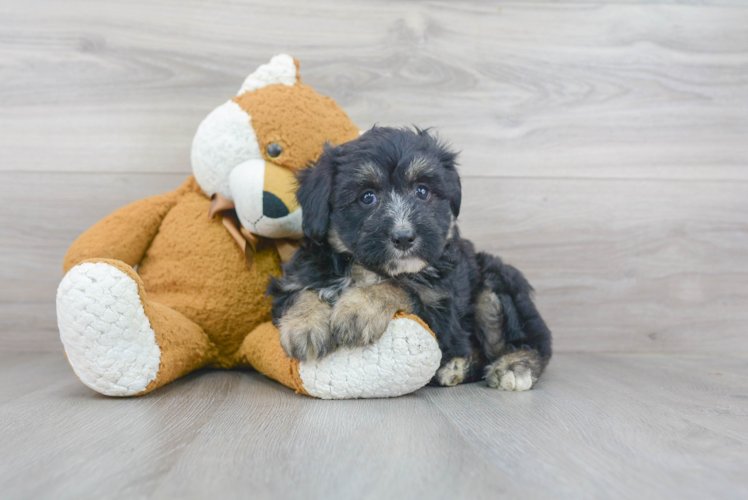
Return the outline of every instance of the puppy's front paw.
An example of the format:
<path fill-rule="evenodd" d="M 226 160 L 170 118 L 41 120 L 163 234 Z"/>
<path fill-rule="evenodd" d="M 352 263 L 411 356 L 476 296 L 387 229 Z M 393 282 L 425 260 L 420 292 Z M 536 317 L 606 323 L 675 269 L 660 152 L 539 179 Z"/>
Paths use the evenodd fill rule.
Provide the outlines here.
<path fill-rule="evenodd" d="M 486 368 L 486 382 L 489 387 L 496 388 L 507 391 L 523 391 L 531 389 L 537 381 L 541 370 L 541 358 L 538 352 L 534 350 L 523 350 L 509 353 L 501 357 Z"/>
<path fill-rule="evenodd" d="M 445 363 L 437 372 L 436 377 L 436 382 L 442 386 L 456 386 L 464 381 L 470 369 L 470 362 L 465 358 L 453 358 Z"/>
<path fill-rule="evenodd" d="M 288 356 L 303 361 L 323 357 L 335 347 L 335 342 L 330 330 L 330 322 L 331 306 L 324 300 L 319 298 L 317 293 L 307 290 L 300 293 L 294 304 L 287 309 L 279 321 L 280 339 L 282 347 Z"/>
<path fill-rule="evenodd" d="M 387 328 L 390 321 L 399 308 L 397 303 L 402 301 L 401 291 L 393 286 L 385 284 L 371 286 L 352 288 L 345 291 L 333 307 L 331 319 L 331 329 L 336 342 L 342 346 L 361 346 L 370 344 L 378 340 Z"/>

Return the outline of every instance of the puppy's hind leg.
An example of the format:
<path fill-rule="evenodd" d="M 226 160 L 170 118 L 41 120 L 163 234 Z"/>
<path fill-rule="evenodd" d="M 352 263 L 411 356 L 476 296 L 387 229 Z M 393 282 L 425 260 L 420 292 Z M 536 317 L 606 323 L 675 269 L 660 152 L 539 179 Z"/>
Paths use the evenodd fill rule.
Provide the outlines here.
<path fill-rule="evenodd" d="M 540 353 L 535 349 L 528 348 L 517 350 L 511 343 L 507 344 L 505 336 L 505 325 L 507 319 L 512 319 L 515 314 L 511 305 L 504 299 L 509 306 L 505 308 L 502 304 L 502 300 L 492 290 L 486 289 L 479 294 L 476 306 L 476 328 L 483 352 L 486 359 L 491 361 L 485 369 L 485 378 L 488 386 L 510 391 L 523 391 L 532 388 L 537 381 L 543 368 L 544 364 Z"/>
<path fill-rule="evenodd" d="M 543 361 L 539 353 L 535 350 L 521 350 L 504 354 L 497 360 L 487 366 L 485 370 L 486 383 L 490 387 L 508 391 L 523 391 L 531 389 L 536 383 L 542 371 L 543 365 Z"/>
<path fill-rule="evenodd" d="M 488 364 L 485 369 L 485 379 L 490 387 L 513 391 L 522 391 L 530 389 L 534 386 L 546 366 L 551 355 L 551 334 L 531 300 L 532 288 L 519 271 L 511 266 L 505 265 L 498 259 L 487 254 L 481 253 L 477 255 L 485 287 L 479 294 L 476 302 L 475 323 L 477 336 Z"/>

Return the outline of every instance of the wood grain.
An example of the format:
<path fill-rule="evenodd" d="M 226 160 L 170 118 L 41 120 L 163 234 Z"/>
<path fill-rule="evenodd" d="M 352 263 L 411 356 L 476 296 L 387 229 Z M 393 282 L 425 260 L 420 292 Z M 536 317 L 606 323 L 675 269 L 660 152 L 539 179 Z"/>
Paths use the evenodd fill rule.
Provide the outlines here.
<path fill-rule="evenodd" d="M 329 0 L 308 5 L 289 0 L 271 2 L 67 1 L 64 8 L 49 0 L 7 3 L 0 28 L 0 169 L 7 171 L 93 171 L 188 172 L 190 143 L 198 123 L 211 109 L 232 96 L 247 73 L 279 51 L 290 52 L 302 61 L 302 78 L 318 90 L 337 99 L 361 127 L 383 124 L 435 126 L 462 151 L 463 170 L 466 175 L 748 180 L 746 134 L 748 130 L 748 6 L 632 3 L 404 2 Z"/>
<path fill-rule="evenodd" d="M 469 179 L 464 182 L 465 211 L 460 217 L 464 235 L 474 241 L 478 248 L 499 255 L 523 271 L 537 290 L 537 300 L 552 329 L 556 350 L 575 351 L 748 352 L 748 339 L 744 326 L 748 321 L 748 242 L 748 193 L 742 183 L 645 180 L 535 179 Z"/>
<path fill-rule="evenodd" d="M 459 223 L 464 235 L 474 241 L 479 249 L 499 255 L 525 272 L 537 291 L 537 301 L 552 330 L 556 351 L 748 352 L 748 292 L 748 254 L 744 251 L 748 244 L 748 197 L 742 184 L 717 181 L 695 185 L 693 181 L 564 179 L 468 178 L 463 180 L 464 200 Z M 3 333 L 0 348 L 19 350 L 60 350 L 54 305 L 55 291 L 61 277 L 61 258 L 76 236 L 109 212 L 131 201 L 176 188 L 183 180 L 183 174 L 5 173 L 0 173 L 0 221 L 0 255 L 7 264 L 0 267 L 0 319 Z"/>
<path fill-rule="evenodd" d="M 139 0 L 29 0 L 0 3 L 0 434 L 0 497 L 5 498 L 469 498 L 742 498 L 748 487 L 743 465 L 748 461 L 748 334 L 748 140 L 748 6 L 741 1 L 663 2 L 655 0 L 528 2 L 403 2 L 348 0 L 254 2 Z M 279 51 L 301 59 L 303 81 L 338 101 L 362 129 L 375 124 L 433 126 L 460 151 L 464 193 L 460 224 L 465 237 L 523 270 L 537 289 L 537 303 L 554 332 L 556 354 L 536 390 L 510 395 L 477 384 L 448 389 L 428 388 L 395 400 L 329 402 L 305 398 L 251 371 L 199 371 L 142 398 L 110 399 L 91 392 L 75 378 L 60 350 L 54 307 L 63 254 L 75 237 L 103 216 L 136 199 L 176 188 L 190 171 L 190 143 L 198 124 L 212 108 L 231 97 L 247 74 Z"/>
<path fill-rule="evenodd" d="M 682 498 L 739 498 L 748 486 L 742 465 L 748 460 L 748 393 L 743 382 L 748 375 L 747 357 L 717 356 L 557 354 L 536 390 L 524 393 L 505 393 L 477 384 L 448 388 L 425 388 L 412 395 L 390 400 L 321 401 L 303 397 L 253 372 L 201 371 L 141 398 L 115 399 L 97 395 L 78 382 L 61 354 L 0 354 L 0 496 L 7 498 L 206 498 L 424 498 Z"/>
<path fill-rule="evenodd" d="M 0 349 L 29 350 L 59 350 L 61 345 L 57 328 L 55 305 L 56 288 L 62 277 L 62 260 L 67 249 L 77 236 L 107 214 L 135 200 L 174 189 L 184 180 L 185 175 L 163 174 L 108 174 L 104 175 L 37 173 L 0 173 L 0 242 Z"/>
<path fill-rule="evenodd" d="M 556 335 L 556 348 L 563 351 L 746 351 L 746 220 L 748 186 L 748 5 L 723 1 L 700 5 L 641 1 L 601 3 L 370 2 L 325 0 L 309 6 L 288 0 L 273 2 L 69 1 L 63 7 L 49 0 L 5 3 L 0 24 L 0 192 L 0 348 L 58 350 L 54 298 L 62 255 L 75 237 L 101 217 L 128 202 L 175 187 L 189 171 L 190 142 L 198 123 L 213 107 L 232 96 L 247 73 L 277 52 L 288 51 L 301 60 L 304 81 L 337 99 L 361 127 L 381 124 L 435 126 L 461 153 L 465 206 L 460 220 L 465 233 L 482 248 L 503 256 L 526 272 L 538 290 L 538 301 Z"/>

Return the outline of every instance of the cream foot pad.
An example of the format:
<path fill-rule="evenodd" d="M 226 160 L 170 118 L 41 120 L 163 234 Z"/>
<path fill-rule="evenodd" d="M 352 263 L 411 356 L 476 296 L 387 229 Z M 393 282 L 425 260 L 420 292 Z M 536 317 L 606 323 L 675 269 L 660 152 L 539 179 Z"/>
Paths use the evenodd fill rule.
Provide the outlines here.
<path fill-rule="evenodd" d="M 108 264 L 99 262 L 81 264 L 71 269 L 62 280 L 57 293 L 57 314 L 60 333 L 67 357 L 75 373 L 84 384 L 102 394 L 110 396 L 128 396 L 140 393 L 156 378 L 159 370 L 161 353 L 149 321 L 145 314 L 138 291 L 137 283 L 123 272 Z"/>

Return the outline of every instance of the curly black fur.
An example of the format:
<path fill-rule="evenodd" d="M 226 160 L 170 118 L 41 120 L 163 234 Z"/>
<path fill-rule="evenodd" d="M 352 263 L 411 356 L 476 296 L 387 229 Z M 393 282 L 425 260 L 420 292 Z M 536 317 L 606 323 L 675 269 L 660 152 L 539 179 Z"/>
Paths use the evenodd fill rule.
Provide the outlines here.
<path fill-rule="evenodd" d="M 531 300 L 532 287 L 517 269 L 486 253 L 476 253 L 471 242 L 461 238 L 455 222 L 460 210 L 461 186 L 456 167 L 456 154 L 425 130 L 376 127 L 355 140 L 340 146 L 327 146 L 314 167 L 300 171 L 297 198 L 302 208 L 305 239 L 296 255 L 284 268 L 284 277 L 272 280 L 267 293 L 273 297 L 273 319 L 278 326 L 301 292 L 312 291 L 334 308 L 340 297 L 352 288 L 388 283 L 396 285 L 407 299 L 398 307 L 420 316 L 435 333 L 443 353 L 443 368 L 453 359 L 465 359 L 463 373 L 454 374 L 454 363 L 437 378 L 436 382 L 446 385 L 487 377 L 490 383 L 491 369 L 499 380 L 507 371 L 521 366 L 531 371 L 533 385 L 551 357 L 551 334 Z M 310 355 L 323 355 L 339 343 L 331 334 L 329 343 Z M 293 348 L 294 357 L 307 358 Z"/>

